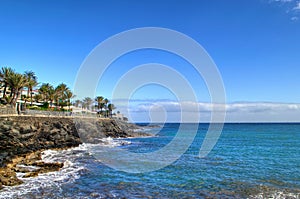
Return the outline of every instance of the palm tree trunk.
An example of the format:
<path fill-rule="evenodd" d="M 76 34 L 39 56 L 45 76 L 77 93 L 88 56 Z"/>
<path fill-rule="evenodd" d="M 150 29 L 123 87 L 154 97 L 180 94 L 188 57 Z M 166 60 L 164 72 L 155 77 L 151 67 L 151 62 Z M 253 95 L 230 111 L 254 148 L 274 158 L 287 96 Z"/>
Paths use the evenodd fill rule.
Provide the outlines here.
<path fill-rule="evenodd" d="M 32 92 L 33 92 L 31 88 L 30 90 L 30 99 L 31 101 L 30 106 L 32 106 L 32 100 L 33 96 Z"/>
<path fill-rule="evenodd" d="M 69 104 L 68 108 L 69 106 L 69 110 L 70 112 L 70 107 L 71 103 L 70 102 L 70 98 L 68 101 L 68 106 Z"/>
<path fill-rule="evenodd" d="M 10 102 L 9 103 L 13 106 L 15 107 L 14 103 L 14 99 L 16 95 L 16 94 L 14 90 L 11 90 L 10 97 Z"/>
<path fill-rule="evenodd" d="M 27 96 L 25 99 L 24 105 L 24 109 L 26 109 L 27 103 Z"/>
<path fill-rule="evenodd" d="M 19 92 L 17 90 L 15 93 L 14 91 L 10 102 L 10 104 L 14 107 L 16 107 L 16 103 L 19 96 Z"/>
<path fill-rule="evenodd" d="M 25 101 L 24 105 L 24 109 L 26 109 L 27 105 L 27 99 L 29 95 L 29 88 L 27 91 L 27 96 L 26 96 L 24 101 Z"/>
<path fill-rule="evenodd" d="M 10 98 L 14 95 L 16 94 L 14 93 L 13 92 L 14 88 L 13 90 L 11 87 Z"/>
<path fill-rule="evenodd" d="M 16 104 L 18 99 L 19 99 L 20 93 L 23 91 L 18 90 L 16 96 L 15 100 L 14 101 L 15 105 Z"/>
<path fill-rule="evenodd" d="M 5 83 L 4 85 L 3 96 L 1 97 L 5 98 L 6 96 L 7 84 Z"/>

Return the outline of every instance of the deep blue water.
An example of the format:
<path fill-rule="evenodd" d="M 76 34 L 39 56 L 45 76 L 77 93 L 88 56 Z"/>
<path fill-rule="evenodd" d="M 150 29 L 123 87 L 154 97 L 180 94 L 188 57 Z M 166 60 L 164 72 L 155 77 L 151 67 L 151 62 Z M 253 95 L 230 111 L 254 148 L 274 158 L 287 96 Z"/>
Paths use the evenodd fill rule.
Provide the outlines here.
<path fill-rule="evenodd" d="M 23 186 L 7 188 L 0 192 L 0 198 L 11 197 L 18 198 L 34 198 L 38 196 L 42 198 L 170 198 L 300 198 L 300 124 L 225 124 L 223 131 L 216 145 L 206 158 L 198 158 L 199 150 L 209 124 L 200 124 L 197 135 L 189 149 L 179 159 L 169 166 L 153 172 L 133 174 L 115 170 L 105 165 L 93 156 L 93 152 L 98 146 L 82 146 L 78 148 L 61 152 L 50 153 L 44 159 L 67 161 L 66 167 L 59 173 L 42 175 L 37 178 L 28 179 Z M 179 124 L 166 124 L 155 137 L 126 139 L 132 144 L 123 146 L 117 146 L 132 152 L 147 152 L 157 150 L 169 143 L 176 133 Z M 153 128 L 148 131 L 153 132 L 158 129 Z"/>

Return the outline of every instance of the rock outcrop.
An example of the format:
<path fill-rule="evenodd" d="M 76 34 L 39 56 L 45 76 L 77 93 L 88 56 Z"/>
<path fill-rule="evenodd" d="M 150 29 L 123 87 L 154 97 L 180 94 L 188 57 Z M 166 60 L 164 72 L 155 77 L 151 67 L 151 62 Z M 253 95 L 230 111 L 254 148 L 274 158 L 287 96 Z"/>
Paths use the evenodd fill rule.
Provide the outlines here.
<path fill-rule="evenodd" d="M 0 166 L 2 167 L 13 158 L 16 156 L 21 155 L 40 150 L 48 149 L 63 148 L 73 147 L 78 146 L 81 142 L 79 135 L 76 129 L 72 119 L 68 118 L 58 118 L 36 117 L 20 117 L 16 116 L 14 117 L 1 117 L 0 124 Z"/>
<path fill-rule="evenodd" d="M 36 176 L 40 173 L 52 171 L 56 171 L 63 167 L 63 163 L 45 163 L 41 161 L 41 151 L 49 149 L 63 149 L 77 146 L 83 142 L 88 143 L 94 143 L 101 142 L 101 138 L 110 137 L 114 138 L 119 137 L 125 137 L 148 136 L 144 133 L 139 133 L 134 130 L 139 128 L 135 125 L 109 119 L 90 118 L 52 117 L 13 116 L 9 117 L 1 117 L 0 118 L 0 190 L 3 185 L 9 186 L 21 184 L 23 182 L 17 178 L 15 172 L 23 172 L 25 173 L 24 177 L 31 177 Z M 33 166 L 39 168 L 34 171 L 26 169 L 26 166 Z M 17 165 L 25 165 L 25 168 Z"/>
<path fill-rule="evenodd" d="M 128 123 L 121 121 L 110 119 L 105 119 L 85 118 L 75 118 L 74 121 L 82 142 L 87 143 L 99 143 L 99 139 L 100 140 L 107 137 L 118 138 L 135 137 L 150 136 L 147 134 L 142 132 L 138 132 L 139 127 L 136 125 Z"/>

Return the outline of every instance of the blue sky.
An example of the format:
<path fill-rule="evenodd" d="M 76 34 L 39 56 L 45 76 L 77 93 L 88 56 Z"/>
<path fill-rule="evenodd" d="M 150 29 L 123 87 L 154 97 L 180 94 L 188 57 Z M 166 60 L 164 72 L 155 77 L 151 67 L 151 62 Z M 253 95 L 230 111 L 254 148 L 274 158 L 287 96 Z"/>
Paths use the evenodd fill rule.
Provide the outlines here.
<path fill-rule="evenodd" d="M 251 108 L 255 102 L 258 106 L 267 103 L 273 105 L 283 104 L 284 106 L 297 105 L 300 101 L 300 55 L 300 1 L 294 0 L 199 0 L 175 1 L 171 0 L 131 1 L 112 0 L 92 1 L 46 1 L 30 0 L 22 1 L 0 0 L 0 66 L 10 66 L 20 72 L 31 70 L 37 73 L 40 82 L 51 82 L 54 86 L 64 81 L 72 88 L 81 64 L 88 54 L 101 42 L 113 35 L 129 29 L 144 27 L 160 27 L 172 29 L 183 33 L 200 43 L 210 55 L 216 64 L 222 77 L 226 91 L 227 102 L 232 105 L 239 103 Z M 131 53 L 114 62 L 100 83 L 98 93 L 110 98 L 112 89 L 116 81 L 127 71 L 140 64 L 152 62 L 167 64 L 182 73 L 190 80 L 193 87 L 197 91 L 197 96 L 201 102 L 209 102 L 209 94 L 201 77 L 195 76 L 193 71 L 184 60 L 165 52 L 160 52 L 153 50 Z M 134 96 L 135 100 L 140 100 L 147 104 L 153 100 L 172 101 L 174 96 L 165 89 L 150 86 L 140 89 Z M 260 118 L 260 120 L 296 120 L 299 112 L 294 112 L 281 118 Z M 231 115 L 234 121 L 240 117 Z M 287 109 L 280 109 L 279 115 Z M 262 112 L 266 115 L 271 112 Z M 252 120 L 246 117 L 243 120 Z"/>

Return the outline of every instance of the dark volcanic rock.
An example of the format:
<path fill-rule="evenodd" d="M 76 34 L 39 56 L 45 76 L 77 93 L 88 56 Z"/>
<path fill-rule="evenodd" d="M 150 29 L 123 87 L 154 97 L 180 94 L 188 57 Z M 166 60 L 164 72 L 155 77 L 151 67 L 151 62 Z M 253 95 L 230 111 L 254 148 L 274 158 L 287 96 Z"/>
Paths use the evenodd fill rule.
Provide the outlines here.
<path fill-rule="evenodd" d="M 144 136 L 149 136 L 148 134 L 139 132 L 137 132 L 133 131 L 139 128 L 136 125 L 116 120 L 110 119 L 106 119 L 86 118 L 76 118 L 76 127 L 83 143 L 100 143 L 99 139 L 106 138 L 106 137 L 119 138 L 131 137 Z"/>
<path fill-rule="evenodd" d="M 63 149 L 77 146 L 83 142 L 92 143 L 98 143 L 100 139 L 107 137 L 117 138 L 120 137 L 126 137 L 147 136 L 147 134 L 135 132 L 134 129 L 139 128 L 135 125 L 111 119 L 103 119 L 95 118 L 91 119 L 85 118 L 78 118 L 46 117 L 15 116 L 9 117 L 0 117 L 0 190 L 3 184 L 9 186 L 21 184 L 23 182 L 17 178 L 15 172 L 24 172 L 26 173 L 24 177 L 33 177 L 41 173 L 56 171 L 63 167 L 63 163 L 47 163 L 41 162 L 41 151 L 49 149 Z M 36 166 L 38 169 L 32 171 L 16 166 L 19 164 L 23 164 L 29 166 Z"/>
<path fill-rule="evenodd" d="M 74 121 L 70 118 L 59 118 L 37 117 L 27 117 L 24 116 L 20 117 L 2 117 L 0 121 L 0 166 L 2 167 L 14 157 L 20 155 L 39 150 L 45 149 L 62 148 L 73 147 L 78 146 L 81 142 L 79 135 L 75 127 Z"/>
<path fill-rule="evenodd" d="M 36 170 L 32 171 L 24 169 L 18 169 L 19 172 L 23 172 L 27 174 L 24 175 L 25 178 L 30 177 L 34 177 L 38 175 L 40 173 L 44 173 L 58 171 L 62 168 L 64 164 L 59 162 L 49 163 L 42 162 L 38 161 L 40 162 L 36 162 L 29 164 L 26 165 L 31 166 L 36 166 L 37 168 Z"/>

